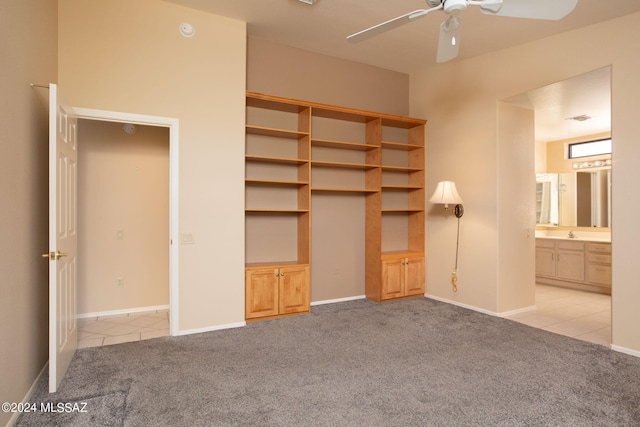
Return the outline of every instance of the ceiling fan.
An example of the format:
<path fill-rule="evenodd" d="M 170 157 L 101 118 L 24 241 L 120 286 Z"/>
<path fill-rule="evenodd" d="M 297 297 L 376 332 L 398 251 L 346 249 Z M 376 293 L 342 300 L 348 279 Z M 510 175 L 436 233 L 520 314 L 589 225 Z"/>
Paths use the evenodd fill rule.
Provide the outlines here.
<path fill-rule="evenodd" d="M 458 54 L 462 24 L 462 20 L 459 15 L 469 6 L 479 6 L 482 13 L 489 15 L 546 20 L 557 20 L 561 19 L 573 11 L 579 0 L 441 0 L 426 0 L 427 4 L 432 7 L 425 9 L 419 9 L 381 23 L 348 36 L 347 40 L 351 42 L 359 42 L 414 21 L 432 12 L 441 10 L 449 17 L 441 24 L 439 37 L 437 59 L 438 63 L 446 62 L 456 57 Z"/>

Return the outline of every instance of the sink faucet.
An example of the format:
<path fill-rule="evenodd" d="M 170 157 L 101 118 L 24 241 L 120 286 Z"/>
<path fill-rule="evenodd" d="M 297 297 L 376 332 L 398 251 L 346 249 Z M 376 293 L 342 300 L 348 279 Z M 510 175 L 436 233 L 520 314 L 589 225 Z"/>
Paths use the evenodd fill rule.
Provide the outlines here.
<path fill-rule="evenodd" d="M 569 229 L 568 233 L 568 237 L 570 238 L 574 238 L 576 237 L 571 229 L 570 231 Z"/>

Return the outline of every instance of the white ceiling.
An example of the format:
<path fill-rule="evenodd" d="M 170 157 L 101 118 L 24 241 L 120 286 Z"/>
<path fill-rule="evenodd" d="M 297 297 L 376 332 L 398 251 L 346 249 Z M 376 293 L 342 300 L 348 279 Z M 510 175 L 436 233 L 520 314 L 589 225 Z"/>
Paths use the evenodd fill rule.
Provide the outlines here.
<path fill-rule="evenodd" d="M 296 0 L 165 0 L 173 3 L 248 22 L 248 35 L 303 49 L 405 73 L 435 63 L 439 25 L 445 16 L 442 12 L 431 13 L 416 21 L 360 43 L 349 43 L 344 39 L 350 34 L 414 10 L 429 7 L 425 0 L 319 0 L 312 6 Z M 559 21 L 546 21 L 490 16 L 480 13 L 479 8 L 470 6 L 461 15 L 464 21 L 458 61 L 625 15 L 640 11 L 640 0 L 579 0 L 577 7 L 571 14 Z M 548 130 L 556 132 L 560 127 L 567 128 L 564 118 L 584 113 L 595 118 L 606 114 L 609 108 L 610 92 L 599 92 L 610 87 L 609 78 L 598 74 L 597 83 L 587 78 L 531 92 L 529 103 L 536 109 L 536 117 L 549 123 L 549 114 L 555 112 L 554 127 Z M 566 128 L 563 137 L 572 137 L 571 132 Z M 595 119 L 581 123 L 595 125 Z M 536 132 L 541 134 L 547 131 L 539 130 L 537 122 Z"/>
<path fill-rule="evenodd" d="M 611 67 L 605 67 L 564 81 L 558 82 L 504 100 L 512 104 L 535 110 L 535 142 L 545 142 L 565 139 L 607 132 L 611 131 Z M 588 116 L 588 120 L 582 121 L 572 120 L 571 118 L 583 115 Z"/>

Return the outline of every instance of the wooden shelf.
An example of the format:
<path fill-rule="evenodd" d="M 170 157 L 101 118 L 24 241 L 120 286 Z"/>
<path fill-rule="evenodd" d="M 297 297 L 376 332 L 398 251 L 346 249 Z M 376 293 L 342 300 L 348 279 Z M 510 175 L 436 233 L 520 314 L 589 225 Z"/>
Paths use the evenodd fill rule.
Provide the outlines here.
<path fill-rule="evenodd" d="M 270 156 L 266 156 L 246 155 L 245 158 L 246 161 L 255 162 L 269 163 L 288 164 L 292 164 L 296 165 L 308 163 L 310 162 L 308 160 L 292 158 L 276 157 Z"/>
<path fill-rule="evenodd" d="M 403 185 L 383 185 L 381 186 L 382 190 L 415 190 L 422 189 L 425 187 L 421 186 Z"/>
<path fill-rule="evenodd" d="M 313 192 L 341 192 L 364 193 L 376 193 L 379 191 L 376 189 L 364 189 L 344 188 L 340 188 L 320 187 L 316 188 L 312 187 L 311 190 Z"/>
<path fill-rule="evenodd" d="M 292 139 L 298 139 L 305 136 L 309 136 L 309 132 L 301 132 L 293 130 L 289 130 L 273 128 L 258 126 L 246 125 L 246 134 L 283 138 Z"/>
<path fill-rule="evenodd" d="M 382 214 L 383 213 L 404 213 L 421 212 L 425 210 L 420 208 L 412 209 L 408 208 L 388 209 L 385 208 L 381 209 Z"/>
<path fill-rule="evenodd" d="M 295 187 L 300 186 L 309 185 L 309 182 L 292 181 L 286 180 L 276 180 L 254 179 L 245 179 L 246 184 L 254 185 L 275 186 L 291 186 Z"/>
<path fill-rule="evenodd" d="M 327 167 L 337 168 L 356 169 L 373 169 L 380 167 L 377 165 L 357 163 L 337 162 L 327 161 L 311 160 L 312 166 Z"/>
<path fill-rule="evenodd" d="M 312 146 L 328 147 L 331 148 L 352 150 L 365 151 L 375 149 L 380 147 L 376 145 L 359 143 L 338 141 L 333 140 L 319 139 L 313 139 L 312 137 L 311 142 Z"/>
<path fill-rule="evenodd" d="M 295 214 L 304 213 L 308 213 L 310 209 L 292 209 L 272 208 L 246 208 L 244 213 L 291 213 Z"/>
<path fill-rule="evenodd" d="M 403 255 L 409 257 L 415 257 L 424 256 L 424 252 L 420 251 L 403 250 L 399 250 L 397 251 L 385 251 L 381 253 L 381 257 L 384 258 L 391 257 L 395 257 L 399 255 Z"/>
<path fill-rule="evenodd" d="M 417 172 L 422 171 L 425 169 L 416 167 L 398 166 L 388 166 L 382 165 L 381 167 L 383 171 L 387 171 L 408 172 Z"/>
<path fill-rule="evenodd" d="M 424 146 L 412 144 L 404 143 L 392 142 L 388 142 L 382 141 L 381 146 L 384 149 L 404 150 L 409 151 L 424 148 Z"/>
<path fill-rule="evenodd" d="M 263 262 L 245 263 L 245 268 L 266 268 L 271 267 L 288 266 L 309 265 L 305 262 L 301 262 L 294 260 L 293 261 L 289 260 L 290 261 L 285 261 Z"/>

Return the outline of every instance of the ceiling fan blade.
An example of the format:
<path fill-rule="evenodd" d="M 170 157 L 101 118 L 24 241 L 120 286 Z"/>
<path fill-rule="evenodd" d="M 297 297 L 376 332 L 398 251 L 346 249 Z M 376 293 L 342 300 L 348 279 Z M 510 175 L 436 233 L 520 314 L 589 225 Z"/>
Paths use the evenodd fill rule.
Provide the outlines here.
<path fill-rule="evenodd" d="M 563 18 L 574 10 L 579 0 L 503 0 L 500 8 L 495 0 L 484 0 L 480 5 L 482 13 L 491 15 L 522 18 L 552 20 L 558 20 Z"/>
<path fill-rule="evenodd" d="M 381 23 L 358 32 L 351 35 L 346 38 L 348 42 L 359 42 L 388 31 L 409 23 L 419 18 L 420 18 L 433 11 L 443 9 L 443 4 L 429 9 L 420 9 L 403 15 Z"/>
<path fill-rule="evenodd" d="M 462 19 L 456 15 L 451 15 L 446 21 L 441 24 L 438 45 L 437 59 L 436 62 L 441 63 L 446 62 L 456 57 L 457 57 L 459 48 L 462 24 Z"/>

